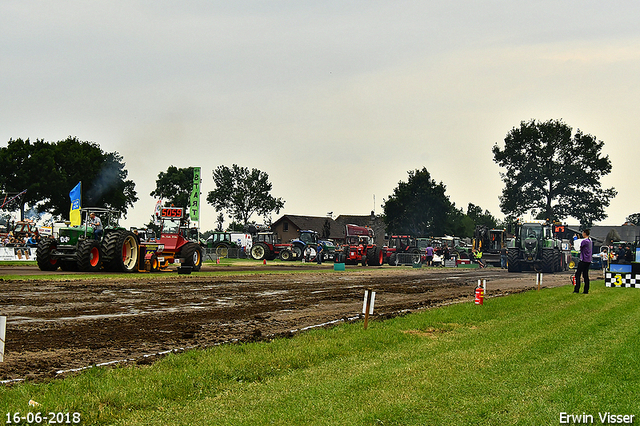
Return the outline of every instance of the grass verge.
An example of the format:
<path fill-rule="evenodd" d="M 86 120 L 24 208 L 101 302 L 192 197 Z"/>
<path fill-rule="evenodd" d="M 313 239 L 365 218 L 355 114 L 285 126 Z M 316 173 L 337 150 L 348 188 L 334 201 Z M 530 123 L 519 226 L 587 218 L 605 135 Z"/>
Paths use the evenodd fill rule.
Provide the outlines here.
<path fill-rule="evenodd" d="M 605 288 L 602 281 L 593 283 L 590 295 L 574 294 L 565 286 L 486 300 L 484 307 L 467 303 L 424 311 L 391 320 L 371 322 L 366 332 L 360 323 L 347 324 L 327 330 L 310 331 L 291 339 L 278 339 L 271 342 L 230 345 L 172 355 L 152 365 L 106 369 L 96 368 L 71 378 L 39 384 L 24 383 L 0 389 L 0 414 L 31 411 L 52 412 L 80 412 L 83 424 L 147 425 L 182 424 L 251 425 L 273 424 L 282 425 L 494 425 L 513 424 L 526 425 L 559 424 L 560 413 L 593 415 L 597 424 L 599 413 L 638 415 L 637 390 L 640 383 L 640 329 L 640 293 L 637 289 Z M 42 404 L 35 408 L 27 406 L 30 398 Z"/>

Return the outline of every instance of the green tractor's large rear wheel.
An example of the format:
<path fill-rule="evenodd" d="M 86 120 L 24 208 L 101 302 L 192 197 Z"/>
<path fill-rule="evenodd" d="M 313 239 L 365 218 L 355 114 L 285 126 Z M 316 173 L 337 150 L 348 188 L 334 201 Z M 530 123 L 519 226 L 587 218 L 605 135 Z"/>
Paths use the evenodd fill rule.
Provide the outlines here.
<path fill-rule="evenodd" d="M 542 249 L 542 260 L 541 264 L 542 268 L 542 272 L 546 273 L 550 273 L 554 272 L 554 266 L 555 258 L 553 249 Z"/>
<path fill-rule="evenodd" d="M 102 247 L 103 257 L 103 264 L 107 270 L 119 272 L 132 272 L 137 269 L 138 255 L 139 255 L 138 240 L 133 232 L 125 230 L 117 230 L 109 232 L 104 238 Z"/>
<path fill-rule="evenodd" d="M 56 241 L 48 238 L 43 238 L 39 243 L 37 247 L 36 254 L 37 263 L 40 270 L 45 271 L 53 271 L 58 270 L 59 262 L 51 256 L 52 251 L 56 249 L 57 245 Z"/>

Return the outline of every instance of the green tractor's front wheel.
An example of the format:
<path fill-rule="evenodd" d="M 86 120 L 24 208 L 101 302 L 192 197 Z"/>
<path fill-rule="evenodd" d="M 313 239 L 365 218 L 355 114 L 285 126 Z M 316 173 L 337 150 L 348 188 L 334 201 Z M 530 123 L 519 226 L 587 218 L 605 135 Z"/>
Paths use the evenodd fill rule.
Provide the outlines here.
<path fill-rule="evenodd" d="M 508 272 L 521 272 L 522 269 L 520 264 L 519 257 L 519 250 L 517 249 L 512 248 L 508 250 L 507 255 L 507 260 Z"/>
<path fill-rule="evenodd" d="M 43 238 L 39 243 L 37 247 L 36 254 L 37 263 L 40 270 L 45 271 L 54 271 L 58 269 L 59 265 L 58 260 L 52 257 L 52 252 L 56 249 L 57 245 L 56 241 L 52 239 L 47 238 Z"/>
<path fill-rule="evenodd" d="M 104 238 L 102 247 L 103 257 L 103 263 L 107 270 L 119 272 L 134 272 L 137 268 L 138 257 L 139 253 L 138 240 L 133 232 L 125 230 L 116 230 L 108 233 Z"/>
<path fill-rule="evenodd" d="M 84 240 L 79 243 L 78 250 L 76 256 L 78 270 L 88 272 L 95 272 L 100 270 L 102 265 L 102 250 L 99 242 L 95 240 Z"/>

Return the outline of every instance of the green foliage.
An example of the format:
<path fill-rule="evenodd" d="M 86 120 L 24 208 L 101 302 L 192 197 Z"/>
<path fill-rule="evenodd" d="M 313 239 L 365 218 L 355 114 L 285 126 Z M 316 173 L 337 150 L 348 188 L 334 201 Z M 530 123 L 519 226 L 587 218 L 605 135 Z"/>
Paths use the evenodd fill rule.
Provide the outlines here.
<path fill-rule="evenodd" d="M 632 223 L 637 226 L 640 226 L 640 213 L 635 213 L 628 216 L 627 215 L 626 221 Z"/>
<path fill-rule="evenodd" d="M 232 219 L 243 225 L 247 224 L 254 213 L 265 217 L 274 211 L 278 213 L 284 206 L 284 201 L 280 198 L 275 198 L 271 195 L 272 185 L 268 179 L 268 174 L 257 169 L 250 169 L 233 164 L 231 168 L 224 166 L 218 166 L 213 172 L 213 178 L 216 189 L 208 193 L 207 201 L 219 211 L 227 211 Z"/>
<path fill-rule="evenodd" d="M 572 137 L 572 128 L 560 120 L 551 120 L 544 122 L 532 121 L 520 123 L 520 128 L 513 128 L 506 136 L 503 150 L 497 144 L 493 146 L 494 161 L 506 169 L 506 173 L 500 173 L 505 186 L 500 198 L 502 212 L 509 216 L 519 216 L 531 211 L 540 219 L 561 220 L 571 216 L 580 220 L 583 227 L 589 227 L 594 222 L 606 218 L 604 210 L 617 193 L 614 188 L 602 189 L 600 182 L 602 177 L 610 173 L 612 167 L 608 156 L 601 155 L 604 143 L 578 129 Z"/>
<path fill-rule="evenodd" d="M 490 229 L 496 228 L 498 225 L 498 220 L 486 209 L 483 213 L 480 206 L 477 206 L 469 202 L 467 210 L 467 215 L 473 222 L 474 226 L 484 226 Z"/>
<path fill-rule="evenodd" d="M 388 197 L 383 206 L 384 215 L 383 219 L 389 232 L 398 233 L 406 233 L 416 236 L 437 236 L 446 234 L 457 235 L 454 230 L 461 227 L 460 221 L 463 215 L 448 198 L 445 194 L 446 186 L 441 182 L 437 184 L 425 167 L 421 169 L 408 172 L 408 182 L 399 182 L 392 195 Z"/>
<path fill-rule="evenodd" d="M 160 198 L 164 200 L 165 205 L 173 205 L 177 207 L 189 207 L 190 203 L 190 197 L 193 187 L 194 172 L 192 167 L 180 168 L 170 165 L 166 172 L 160 172 L 156 181 L 156 188 L 149 195 Z"/>
<path fill-rule="evenodd" d="M 10 140 L 7 147 L 0 148 L 0 169 L 4 171 L 0 177 L 0 188 L 4 191 L 19 191 L 27 189 L 27 193 L 22 200 L 21 215 L 23 219 L 25 205 L 36 206 L 38 211 L 46 211 L 59 218 L 68 217 L 70 205 L 69 192 L 78 182 L 82 181 L 82 205 L 116 209 L 126 217 L 127 210 L 137 199 L 134 181 L 126 180 L 127 174 L 122 156 L 116 152 L 104 153 L 97 143 L 81 141 L 71 136 L 64 140 L 52 143 L 38 140 L 33 143 L 28 140 Z"/>
<path fill-rule="evenodd" d="M 76 411 L 82 413 L 82 424 L 164 425 L 169 424 L 264 425 L 270 424 L 351 425 L 490 425 L 507 424 L 540 425 L 557 424 L 560 412 L 575 414 L 636 414 L 640 344 L 636 325 L 640 319 L 640 292 L 633 289 L 605 288 L 602 281 L 595 281 L 588 296 L 572 294 L 569 286 L 487 299 L 482 307 L 469 303 L 428 310 L 387 321 L 372 321 L 365 332 L 360 322 L 304 333 L 294 338 L 247 344 L 232 344 L 170 356 L 149 367 L 137 366 L 111 369 L 93 368 L 75 377 L 38 384 L 26 383 L 0 388 L 0 412 L 53 411 Z M 26 405 L 30 398 L 42 405 L 32 409 Z"/>
<path fill-rule="evenodd" d="M 216 221 L 216 231 L 221 232 L 223 231 L 224 221 L 224 214 L 220 212 L 217 216 Z"/>

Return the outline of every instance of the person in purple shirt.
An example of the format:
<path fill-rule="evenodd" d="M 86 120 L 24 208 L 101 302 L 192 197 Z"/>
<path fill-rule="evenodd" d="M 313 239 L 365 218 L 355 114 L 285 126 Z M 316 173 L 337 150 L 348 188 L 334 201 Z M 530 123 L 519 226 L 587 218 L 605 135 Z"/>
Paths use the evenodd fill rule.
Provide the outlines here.
<path fill-rule="evenodd" d="M 582 275 L 584 279 L 584 289 L 583 294 L 588 294 L 589 290 L 589 278 L 588 273 L 592 257 L 592 243 L 589 237 L 590 233 L 590 229 L 585 229 L 582 233 L 584 239 L 581 241 L 580 248 L 580 258 L 575 275 L 575 282 L 574 293 L 579 293 L 581 284 L 580 281 L 580 276 Z"/>
<path fill-rule="evenodd" d="M 427 266 L 433 266 L 433 260 L 434 250 L 430 243 L 426 249 L 426 260 Z"/>

